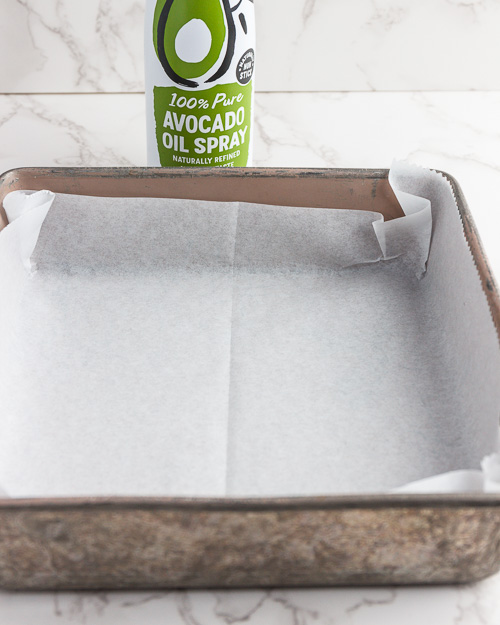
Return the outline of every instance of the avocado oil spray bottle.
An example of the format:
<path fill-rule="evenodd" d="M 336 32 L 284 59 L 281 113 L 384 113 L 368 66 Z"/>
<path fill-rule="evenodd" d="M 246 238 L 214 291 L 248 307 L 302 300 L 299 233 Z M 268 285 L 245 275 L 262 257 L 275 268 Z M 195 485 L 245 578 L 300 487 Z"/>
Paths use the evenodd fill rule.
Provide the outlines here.
<path fill-rule="evenodd" d="M 252 145 L 253 83 L 255 56 L 255 17 L 253 0 L 146 0 L 145 53 L 148 147 L 148 164 L 152 166 L 175 167 L 245 167 L 251 164 Z"/>

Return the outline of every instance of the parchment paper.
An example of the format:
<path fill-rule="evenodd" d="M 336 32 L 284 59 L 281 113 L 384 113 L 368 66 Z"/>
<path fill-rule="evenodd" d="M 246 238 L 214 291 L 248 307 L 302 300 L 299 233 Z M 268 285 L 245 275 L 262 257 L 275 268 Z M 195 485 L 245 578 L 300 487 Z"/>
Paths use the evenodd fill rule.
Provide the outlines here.
<path fill-rule="evenodd" d="M 0 235 L 1 345 L 0 485 L 10 496 L 120 495 L 259 496 L 377 492 L 401 488 L 434 490 L 422 480 L 439 474 L 438 490 L 480 490 L 486 487 L 481 461 L 498 450 L 500 356 L 495 330 L 448 183 L 440 175 L 399 164 L 391 171 L 391 182 L 407 216 L 385 223 L 379 213 L 180 200 L 82 197 L 47 194 L 12 194 L 4 204 L 11 223 Z"/>

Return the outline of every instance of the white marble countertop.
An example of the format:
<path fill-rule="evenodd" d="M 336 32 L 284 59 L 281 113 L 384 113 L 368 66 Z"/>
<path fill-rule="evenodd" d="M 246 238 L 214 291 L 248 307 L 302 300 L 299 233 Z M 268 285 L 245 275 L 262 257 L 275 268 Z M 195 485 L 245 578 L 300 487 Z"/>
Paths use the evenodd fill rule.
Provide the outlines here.
<path fill-rule="evenodd" d="M 404 158 L 428 167 L 444 170 L 456 177 L 463 188 L 495 274 L 500 277 L 500 200 L 496 193 L 500 181 L 500 92 L 448 92 L 388 93 L 257 93 L 254 165 L 259 166 L 389 168 L 393 157 Z M 500 621 L 500 574 L 473 586 L 449 587 L 247 591 L 230 592 L 72 593 L 0 593 L 0 625 L 46 625 L 59 624 L 115 625 L 120 622 L 132 625 L 218 625 L 244 623 L 251 625 L 420 625 L 425 622 L 443 625 L 497 625 Z M 0 96 L 0 171 L 26 166 L 145 166 L 144 97 L 140 94 L 83 94 L 73 95 Z"/>

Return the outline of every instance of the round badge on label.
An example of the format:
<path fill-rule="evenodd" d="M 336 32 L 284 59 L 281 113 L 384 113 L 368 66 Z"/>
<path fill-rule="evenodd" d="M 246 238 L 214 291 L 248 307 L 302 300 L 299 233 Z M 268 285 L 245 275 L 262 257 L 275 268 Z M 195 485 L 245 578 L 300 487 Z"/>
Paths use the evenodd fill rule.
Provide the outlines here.
<path fill-rule="evenodd" d="M 249 83 L 252 78 L 254 71 L 255 57 L 255 53 L 253 49 L 248 49 L 243 55 L 238 63 L 236 71 L 236 75 L 237 79 L 240 84 L 245 85 Z"/>

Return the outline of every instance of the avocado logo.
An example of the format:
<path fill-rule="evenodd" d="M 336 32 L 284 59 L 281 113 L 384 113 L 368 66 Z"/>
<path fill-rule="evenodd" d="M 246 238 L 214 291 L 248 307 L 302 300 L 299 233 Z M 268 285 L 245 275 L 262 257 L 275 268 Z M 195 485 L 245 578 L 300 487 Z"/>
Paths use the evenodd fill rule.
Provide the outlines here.
<path fill-rule="evenodd" d="M 233 14 L 240 6 L 243 0 L 239 0 L 234 6 L 230 6 L 236 0 L 158 0 L 155 10 L 153 26 L 153 39 L 157 56 L 165 72 L 174 83 L 189 88 L 198 88 L 200 78 L 213 70 L 213 73 L 203 82 L 212 83 L 222 77 L 229 69 L 235 52 L 236 28 Z M 246 23 L 243 14 L 239 14 L 240 22 L 246 33 Z"/>

